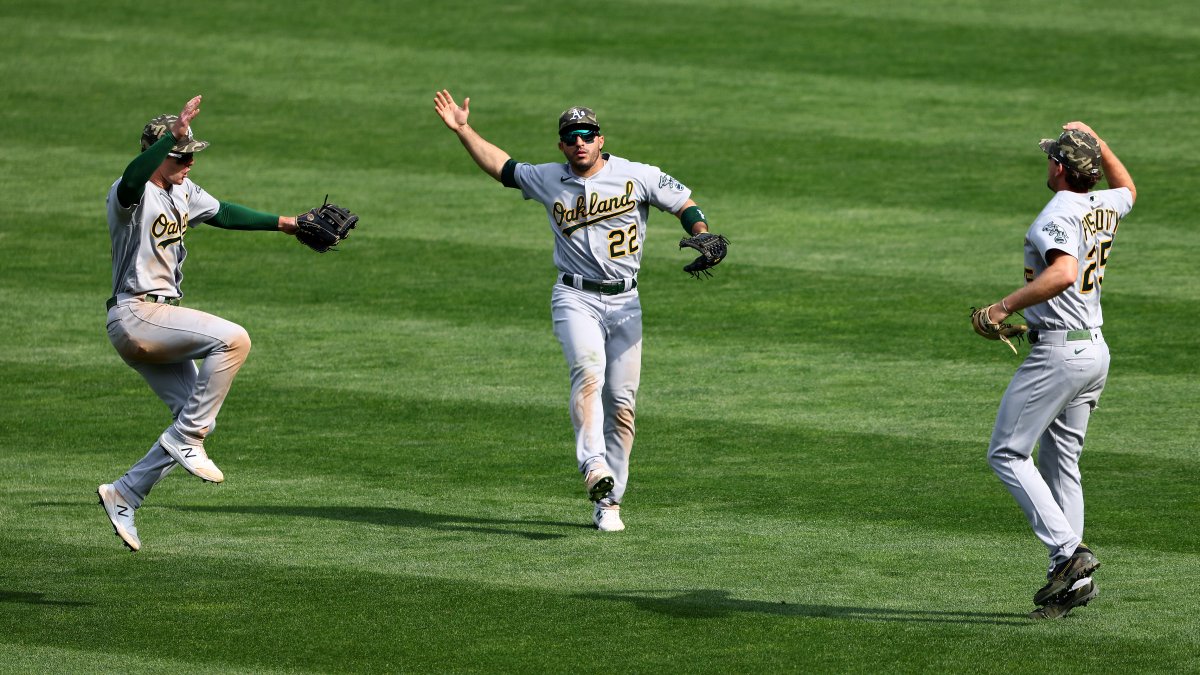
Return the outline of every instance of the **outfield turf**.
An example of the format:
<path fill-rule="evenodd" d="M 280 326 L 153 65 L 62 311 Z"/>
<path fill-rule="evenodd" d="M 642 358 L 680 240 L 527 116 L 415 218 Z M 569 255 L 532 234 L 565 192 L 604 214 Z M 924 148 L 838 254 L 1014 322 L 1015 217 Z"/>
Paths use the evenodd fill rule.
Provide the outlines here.
<path fill-rule="evenodd" d="M 897 671 L 1072 672 L 1200 670 L 1197 408 L 1200 402 L 1194 177 L 1200 154 L 1200 26 L 1194 2 L 955 2 L 615 1 L 574 5 L 528 2 L 93 3 L 9 0 L 0 7 L 7 43 L 0 58 L 0 335 L 0 672 L 443 671 Z M 1025 620 L 1045 568 L 1045 551 L 984 459 L 997 403 L 1019 359 L 970 333 L 968 306 L 998 299 L 1022 281 L 1021 235 L 1048 198 L 1037 140 L 1073 118 L 1089 121 L 1123 158 L 1140 190 L 1108 263 L 1104 298 L 1113 369 L 1083 455 L 1089 541 L 1103 562 L 1098 600 L 1059 622 Z M 521 161 L 556 161 L 554 118 L 571 104 L 596 108 L 612 153 L 661 166 L 689 186 L 733 251 L 711 281 L 688 279 L 673 217 L 652 214 L 641 278 L 646 337 L 636 445 L 623 534 L 596 533 L 574 463 L 566 368 L 549 322 L 552 240 L 542 208 L 481 174 L 431 109 L 434 90 L 471 97 L 472 126 Z M 114 536 L 93 494 L 143 454 L 170 415 L 106 340 L 104 302 L 112 290 L 103 194 L 133 156 L 143 122 L 204 94 L 195 131 L 213 145 L 198 157 L 191 178 L 220 199 L 295 214 L 326 195 L 363 216 L 341 253 L 317 256 L 282 235 L 196 228 L 188 237 L 184 303 L 245 325 L 255 343 L 207 447 L 229 479 L 216 487 L 177 472 L 159 485 L 136 518 L 145 548 L 131 556 Z"/>

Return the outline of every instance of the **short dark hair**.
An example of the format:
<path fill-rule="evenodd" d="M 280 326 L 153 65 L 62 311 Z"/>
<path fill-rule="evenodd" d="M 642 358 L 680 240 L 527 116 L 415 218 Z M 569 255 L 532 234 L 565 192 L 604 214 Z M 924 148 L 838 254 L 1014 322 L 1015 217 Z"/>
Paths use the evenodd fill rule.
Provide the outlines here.
<path fill-rule="evenodd" d="M 1080 192 L 1089 192 L 1103 177 L 1101 172 L 1094 175 L 1087 174 L 1076 171 L 1068 167 L 1064 166 L 1065 172 L 1065 177 L 1068 185 L 1073 191 Z"/>

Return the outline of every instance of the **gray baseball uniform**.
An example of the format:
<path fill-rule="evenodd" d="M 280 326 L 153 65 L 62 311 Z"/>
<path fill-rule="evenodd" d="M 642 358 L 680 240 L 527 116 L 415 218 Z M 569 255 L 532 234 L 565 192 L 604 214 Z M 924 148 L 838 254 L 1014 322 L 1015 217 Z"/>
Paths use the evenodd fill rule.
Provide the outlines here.
<path fill-rule="evenodd" d="M 142 151 L 108 190 L 107 217 L 112 246 L 112 297 L 108 300 L 107 331 L 113 345 L 124 361 L 139 373 L 171 411 L 174 422 L 162 432 L 147 454 L 113 485 L 102 485 L 98 492 L 118 534 L 135 551 L 140 546 L 131 516 L 152 489 L 178 462 L 205 481 L 220 482 L 225 477 L 208 458 L 203 443 L 216 426 L 216 418 L 233 381 L 251 346 L 249 336 L 241 326 L 204 312 L 178 306 L 181 298 L 182 266 L 187 254 L 184 241 L 189 229 L 202 221 L 230 229 L 278 230 L 280 218 L 216 200 L 188 178 L 194 154 L 209 145 L 190 136 L 177 141 L 171 130 L 180 117 L 162 114 L 143 128 Z M 184 110 L 194 117 L 201 98 L 195 97 Z"/>
<path fill-rule="evenodd" d="M 525 198 L 543 203 L 555 241 L 554 261 L 558 271 L 551 302 L 554 331 L 561 344 L 571 374 L 570 413 L 575 432 L 578 467 L 582 474 L 606 466 L 614 473 L 614 488 L 600 504 L 619 505 L 628 485 L 629 460 L 634 438 L 635 400 L 640 378 L 642 325 L 640 304 L 636 285 L 650 205 L 667 212 L 678 212 L 690 197 L 692 191 L 656 167 L 604 154 L 605 166 L 588 178 L 577 177 L 566 163 L 515 165 L 509 186 L 519 188 Z"/>
<path fill-rule="evenodd" d="M 1101 334 L 1102 316 L 1100 299 L 1104 270 L 1120 220 L 1132 209 L 1132 194 L 1126 187 L 1083 193 L 1059 190 L 1028 229 L 1024 244 L 1025 276 L 1028 283 L 1046 270 L 1048 253 L 1058 250 L 1079 260 L 1079 276 L 1073 285 L 1047 301 L 1029 307 L 1025 314 L 1030 326 L 1031 352 L 1012 378 L 1001 402 L 988 453 L 990 466 L 1019 503 L 1039 539 L 1048 547 L 1051 568 L 1067 559 L 1082 541 L 1084 510 L 1079 461 L 1090 416 L 1104 388 L 1109 366 L 1109 349 Z M 1040 443 L 1036 469 L 1031 457 L 1035 443 Z"/>
<path fill-rule="evenodd" d="M 181 298 L 182 264 L 187 254 L 183 240 L 189 228 L 214 216 L 220 203 L 188 179 L 168 191 L 148 182 L 140 203 L 123 208 L 116 196 L 119 180 L 110 188 L 107 208 L 113 258 L 113 298 L 106 322 L 109 338 L 124 361 L 143 376 L 151 388 L 170 409 L 175 420 L 162 434 L 179 445 L 200 445 L 216 426 L 216 418 L 235 376 L 250 351 L 250 339 L 243 327 L 213 315 L 168 303 Z M 176 465 L 160 446 L 161 437 L 144 457 L 114 484 L 136 510 L 153 486 Z M 193 359 L 203 359 L 198 369 Z"/>

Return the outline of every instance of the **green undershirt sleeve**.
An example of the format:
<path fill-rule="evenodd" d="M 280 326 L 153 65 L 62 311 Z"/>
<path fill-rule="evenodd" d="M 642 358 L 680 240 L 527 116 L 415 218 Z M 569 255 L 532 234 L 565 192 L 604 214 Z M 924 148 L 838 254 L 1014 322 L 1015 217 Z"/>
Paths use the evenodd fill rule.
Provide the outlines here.
<path fill-rule="evenodd" d="M 164 134 L 158 141 L 134 158 L 126 168 L 117 189 L 117 196 L 121 206 L 127 208 L 140 202 L 147 182 L 166 158 L 176 142 L 174 136 L 169 132 Z"/>
<path fill-rule="evenodd" d="M 218 212 L 207 221 L 210 225 L 225 229 L 240 230 L 278 230 L 278 216 L 253 210 L 237 204 L 221 201 Z"/>

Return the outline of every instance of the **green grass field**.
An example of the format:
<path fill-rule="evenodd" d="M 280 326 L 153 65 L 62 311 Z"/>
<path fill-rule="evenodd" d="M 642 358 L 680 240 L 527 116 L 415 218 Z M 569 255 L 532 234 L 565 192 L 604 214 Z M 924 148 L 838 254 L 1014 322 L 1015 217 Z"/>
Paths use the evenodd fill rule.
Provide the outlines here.
<path fill-rule="evenodd" d="M 8 43 L 0 60 L 0 262 L 0 672 L 447 671 L 498 672 L 806 671 L 1163 672 L 1200 671 L 1197 409 L 1200 404 L 1194 177 L 1200 154 L 1200 19 L 1192 2 L 956 2 L 618 1 L 575 6 L 530 2 L 211 2 L 180 5 L 10 0 L 0 8 Z M 1024 619 L 1044 571 L 1045 551 L 984 459 L 997 403 L 1019 359 L 969 331 L 968 306 L 997 299 L 1022 281 L 1022 233 L 1049 197 L 1037 141 L 1073 118 L 1092 123 L 1129 167 L 1140 192 L 1108 264 L 1104 297 L 1113 368 L 1083 456 L 1089 542 L 1103 561 L 1100 599 L 1057 623 Z M 596 533 L 574 464 L 565 363 L 550 328 L 551 238 L 542 208 L 482 175 L 431 109 L 434 90 L 472 97 L 472 126 L 521 161 L 557 161 L 553 121 L 570 104 L 597 109 L 612 153 L 659 165 L 687 184 L 733 249 L 712 281 L 687 279 L 674 218 L 652 215 L 641 279 L 646 334 L 636 450 L 623 534 Z M 114 536 L 93 495 L 145 452 L 170 415 L 106 340 L 104 302 L 111 290 L 104 193 L 135 153 L 141 125 L 201 92 L 206 99 L 194 129 L 213 146 L 199 156 L 191 177 L 219 199 L 294 214 L 329 196 L 360 211 L 363 221 L 340 253 L 318 257 L 282 235 L 197 228 L 188 238 L 185 303 L 245 325 L 255 343 L 207 447 L 229 478 L 216 487 L 177 472 L 158 486 L 136 519 L 145 548 L 131 556 Z"/>

